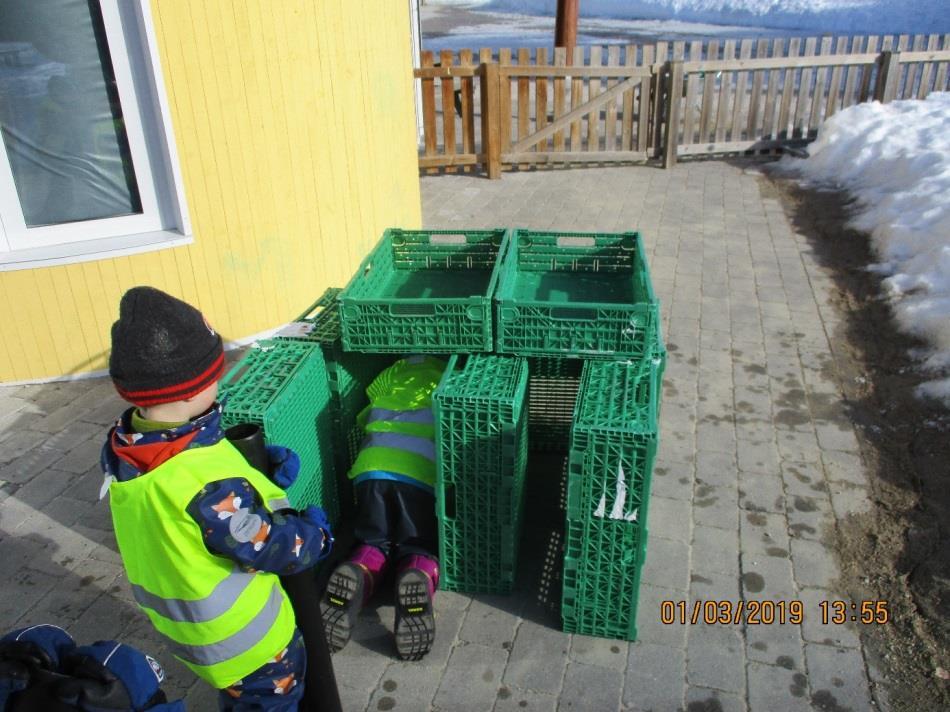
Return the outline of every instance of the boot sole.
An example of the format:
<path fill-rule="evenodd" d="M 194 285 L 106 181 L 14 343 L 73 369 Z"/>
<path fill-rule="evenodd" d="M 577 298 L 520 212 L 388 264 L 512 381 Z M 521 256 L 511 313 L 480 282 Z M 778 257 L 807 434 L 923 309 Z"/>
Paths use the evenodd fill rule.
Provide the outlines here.
<path fill-rule="evenodd" d="M 320 602 L 320 608 L 324 623 L 328 647 L 333 653 L 341 650 L 349 641 L 362 605 L 364 583 L 362 571 L 355 565 L 344 563 L 337 567 L 329 579 L 325 593 Z"/>
<path fill-rule="evenodd" d="M 435 625 L 431 599 L 429 595 L 427 577 L 423 572 L 411 569 L 401 574 L 396 585 L 396 611 L 394 631 L 397 653 L 402 660 L 421 660 L 431 649 L 435 635 Z"/>

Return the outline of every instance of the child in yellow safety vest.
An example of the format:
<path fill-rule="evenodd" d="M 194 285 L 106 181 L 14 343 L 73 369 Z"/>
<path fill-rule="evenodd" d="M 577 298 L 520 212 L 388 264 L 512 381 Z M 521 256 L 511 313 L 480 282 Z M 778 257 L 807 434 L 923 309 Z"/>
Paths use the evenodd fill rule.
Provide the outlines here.
<path fill-rule="evenodd" d="M 354 485 L 357 507 L 354 530 L 356 545 L 347 560 L 338 566 L 330 576 L 321 606 L 330 649 L 339 651 L 349 640 L 361 609 L 370 598 L 391 564 L 396 567 L 394 636 L 397 652 L 402 659 L 419 660 L 430 651 L 435 635 L 433 597 L 438 584 L 437 537 L 434 491 L 436 473 L 432 395 L 444 371 L 445 362 L 429 356 L 410 356 L 399 360 L 379 374 L 366 390 L 370 403 L 357 417 L 366 434 L 359 453 L 349 473 Z"/>
<path fill-rule="evenodd" d="M 277 577 L 309 568 L 328 555 L 333 541 L 324 511 L 312 506 L 301 512 L 291 509 L 285 491 L 296 477 L 300 459 L 289 448 L 267 447 L 271 479 L 252 467 L 222 433 L 216 387 L 225 367 L 222 340 L 197 309 L 157 289 L 137 286 L 124 294 L 112 332 L 110 373 L 118 393 L 133 405 L 116 421 L 103 448 L 102 459 L 118 546 L 135 600 L 184 664 L 220 691 L 220 709 L 296 710 L 303 696 L 306 653 L 291 604 Z"/>

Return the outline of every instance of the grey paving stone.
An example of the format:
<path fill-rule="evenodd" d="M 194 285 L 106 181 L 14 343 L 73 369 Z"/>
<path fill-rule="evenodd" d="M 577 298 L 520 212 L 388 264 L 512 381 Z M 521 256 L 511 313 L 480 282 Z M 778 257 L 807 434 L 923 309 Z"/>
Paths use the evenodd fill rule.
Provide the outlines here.
<path fill-rule="evenodd" d="M 626 641 L 608 639 L 577 634 L 572 634 L 568 656 L 570 661 L 587 665 L 595 666 L 618 670 L 625 670 L 628 650 L 630 644 Z"/>
<path fill-rule="evenodd" d="M 18 566 L 10 574 L 0 589 L 0 619 L 3 623 L 5 631 L 11 629 L 14 624 L 32 615 L 30 622 L 49 622 L 39 619 L 48 612 L 35 604 L 40 601 L 52 590 L 61 583 L 62 578 L 34 569 Z M 13 561 L 5 556 L 5 560 L 9 566 Z"/>
<path fill-rule="evenodd" d="M 873 506 L 867 488 L 842 481 L 829 483 L 829 491 L 832 508 L 836 517 L 840 521 L 851 515 L 857 515 L 869 513 Z"/>
<path fill-rule="evenodd" d="M 560 689 L 568 658 L 569 637 L 561 631 L 526 620 L 518 628 L 508 664 L 504 674 L 503 682 L 511 688 L 521 688 L 556 695 Z"/>
<path fill-rule="evenodd" d="M 209 685 L 202 682 L 192 686 L 184 699 L 185 706 L 187 710 L 213 710 L 217 709 L 218 691 L 214 689 Z M 345 709 L 352 709 L 350 706 Z"/>
<path fill-rule="evenodd" d="M 835 710 L 840 709 L 864 710 L 872 708 L 869 684 L 863 658 L 858 649 L 810 644 L 805 645 L 805 654 L 809 672 L 809 682 L 811 689 L 811 702 L 815 709 Z"/>
<path fill-rule="evenodd" d="M 803 670 L 750 662 L 748 669 L 748 696 L 750 710 L 779 710 L 792 712 L 799 710 L 806 712 L 813 708 L 809 705 L 807 679 Z"/>
<path fill-rule="evenodd" d="M 733 530 L 698 525 L 693 527 L 693 534 L 691 564 L 691 572 L 704 574 L 708 572 L 721 573 L 737 579 L 739 574 L 739 541 L 737 532 Z"/>
<path fill-rule="evenodd" d="M 745 690 L 745 669 L 744 646 L 737 630 L 733 628 L 698 624 L 690 627 L 688 632 L 687 655 L 687 680 L 691 686 L 699 686 L 743 694 Z"/>
<path fill-rule="evenodd" d="M 758 472 L 778 472 L 779 466 L 779 455 L 778 450 L 774 442 L 770 441 L 757 442 L 742 439 L 738 441 L 736 453 L 739 471 Z"/>
<path fill-rule="evenodd" d="M 510 646 L 514 638 L 519 619 L 517 610 L 511 611 L 512 603 L 517 600 L 510 596 L 495 596 L 481 595 L 472 600 L 459 635 L 460 640 L 490 646 L 500 646 L 505 643 Z"/>
<path fill-rule="evenodd" d="M 867 486 L 868 480 L 864 464 L 858 454 L 853 452 L 833 451 L 826 450 L 821 452 L 821 459 L 829 481 L 844 481 L 863 486 Z"/>
<path fill-rule="evenodd" d="M 641 579 L 642 583 L 652 586 L 677 590 L 685 592 L 688 587 L 688 566 L 689 557 L 687 544 L 683 542 L 669 539 L 656 538 L 651 536 L 648 541 L 646 560 L 642 570 Z"/>
<path fill-rule="evenodd" d="M 707 415 L 700 415 L 697 424 L 696 435 L 697 449 L 703 451 L 714 451 L 726 453 L 734 453 L 736 448 L 736 437 L 735 426 L 730 412 L 727 416 L 720 417 Z"/>
<path fill-rule="evenodd" d="M 446 669 L 434 698 L 435 706 L 450 710 L 489 710 L 493 707 L 506 662 L 506 657 L 495 648 L 472 643 L 461 643 L 453 649 Z"/>
<path fill-rule="evenodd" d="M 759 557 L 742 553 L 741 560 L 742 573 L 740 581 L 743 598 L 749 600 L 789 601 L 795 599 L 796 589 L 790 562 L 785 558 L 771 556 Z"/>
<path fill-rule="evenodd" d="M 533 712 L 555 712 L 558 705 L 558 700 L 556 696 L 510 686 L 501 686 L 498 691 L 497 700 L 493 712 L 522 712 L 526 710 Z"/>
<path fill-rule="evenodd" d="M 53 449 L 38 447 L 34 444 L 27 448 L 14 459 L 10 460 L 0 468 L 0 480 L 19 484 L 23 484 L 29 481 L 40 473 L 49 468 L 63 458 L 63 453 Z M 45 433 L 42 437 L 48 437 Z M 3 443 L 4 447 L 8 443 Z"/>
<path fill-rule="evenodd" d="M 736 486 L 713 486 L 705 482 L 702 477 L 698 477 L 694 491 L 693 514 L 693 521 L 695 526 L 705 526 L 736 530 L 738 523 L 738 494 Z"/>
<path fill-rule="evenodd" d="M 813 613 L 804 609 L 804 603 L 798 599 L 780 599 L 784 604 L 784 619 L 781 618 L 776 605 L 776 622 L 772 624 L 747 624 L 745 629 L 746 649 L 747 658 L 751 661 L 793 669 L 801 672 L 805 671 L 803 644 L 801 633 L 801 625 L 790 621 L 798 620 L 798 612 L 804 620 L 804 614 L 812 615 Z M 795 608 L 790 607 L 796 601 Z M 800 610 L 797 603 L 802 603 Z"/>
<path fill-rule="evenodd" d="M 697 479 L 715 486 L 735 486 L 738 480 L 738 474 L 735 453 L 701 450 L 696 453 L 696 465 Z"/>
<path fill-rule="evenodd" d="M 661 621 L 661 607 L 664 601 L 669 601 L 675 604 L 687 600 L 686 591 L 661 588 L 642 583 L 640 587 L 638 603 L 637 620 L 638 642 L 643 643 L 653 643 L 671 647 L 684 648 L 686 643 L 687 626 L 677 623 L 664 625 Z"/>
<path fill-rule="evenodd" d="M 819 643 L 825 645 L 856 648 L 860 646 L 860 641 L 854 625 L 849 622 L 837 624 L 832 623 L 831 613 L 832 609 L 828 609 L 827 622 L 823 622 L 822 609 L 822 604 L 838 600 L 844 600 L 849 604 L 846 598 L 828 589 L 804 588 L 799 591 L 799 597 L 805 605 L 805 615 L 801 629 L 803 639 L 808 643 Z"/>
<path fill-rule="evenodd" d="M 794 538 L 791 541 L 791 550 L 796 582 L 801 586 L 824 588 L 829 588 L 840 574 L 831 549 L 819 542 Z"/>
<path fill-rule="evenodd" d="M 694 465 L 685 463 L 662 460 L 658 458 L 654 466 L 651 488 L 652 496 L 669 498 L 691 502 L 693 495 Z"/>
<path fill-rule="evenodd" d="M 649 529 L 652 536 L 688 542 L 690 538 L 690 503 L 679 499 L 671 499 L 654 495 L 649 500 Z"/>
<path fill-rule="evenodd" d="M 685 652 L 681 649 L 646 643 L 638 643 L 631 646 L 625 675 L 622 701 L 625 706 L 637 710 L 655 710 L 678 709 L 683 703 L 686 684 L 685 676 L 686 672 Z"/>
<path fill-rule="evenodd" d="M 815 428 L 819 443 L 823 450 L 834 450 L 857 453 L 859 449 L 857 438 L 852 428 L 835 423 L 824 423 L 816 422 Z"/>
<path fill-rule="evenodd" d="M 797 495 L 789 498 L 787 515 L 790 535 L 796 538 L 810 539 L 816 541 L 829 541 L 834 532 L 835 520 L 830 499 L 822 493 L 817 496 L 805 497 Z"/>
<path fill-rule="evenodd" d="M 598 666 L 570 662 L 566 670 L 563 687 L 559 700 L 558 710 L 575 710 L 579 712 L 589 710 L 611 710 L 619 708 L 623 687 L 623 672 Z"/>
<path fill-rule="evenodd" d="M 71 449 L 66 456 L 56 463 L 57 469 L 77 474 L 84 473 L 93 467 L 99 468 L 100 455 L 104 439 L 104 434 L 100 436 L 94 436 Z"/>
<path fill-rule="evenodd" d="M 431 706 L 433 697 L 438 687 L 443 670 L 436 667 L 420 667 L 410 662 L 394 661 L 383 672 L 371 693 L 367 709 L 378 710 L 399 710 L 405 712 L 427 709 Z M 352 680 L 354 684 L 359 680 Z"/>
<path fill-rule="evenodd" d="M 798 496 L 809 497 L 814 496 L 818 492 L 824 491 L 826 487 L 825 475 L 820 462 L 796 461 L 783 461 L 781 471 L 786 493 L 790 497 Z"/>
<path fill-rule="evenodd" d="M 783 513 L 785 509 L 785 498 L 783 480 L 779 475 L 772 473 L 745 471 L 740 471 L 738 484 L 739 506 L 743 510 L 756 512 Z"/>
<path fill-rule="evenodd" d="M 693 570 L 690 577 L 690 585 L 689 598 L 691 602 L 705 602 L 709 601 L 714 602 L 726 601 L 731 603 L 737 601 L 739 597 L 739 581 L 737 577 L 722 573 L 705 571 L 701 572 Z M 729 607 L 723 610 L 728 611 Z"/>
<path fill-rule="evenodd" d="M 14 496 L 17 500 L 37 509 L 42 509 L 66 490 L 74 477 L 70 474 L 55 469 L 49 468 L 37 472 L 22 486 L 16 492 Z"/>

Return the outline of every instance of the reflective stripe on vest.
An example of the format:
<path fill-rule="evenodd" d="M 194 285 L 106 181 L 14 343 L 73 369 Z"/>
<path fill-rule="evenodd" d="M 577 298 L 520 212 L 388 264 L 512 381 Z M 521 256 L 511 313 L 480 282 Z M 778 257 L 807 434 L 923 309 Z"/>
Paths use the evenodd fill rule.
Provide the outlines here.
<path fill-rule="evenodd" d="M 178 643 L 173 643 L 174 652 L 185 661 L 195 665 L 210 666 L 224 662 L 250 650 L 265 636 L 277 620 L 283 601 L 283 593 L 275 583 L 266 603 L 259 613 L 243 628 L 223 640 L 212 644 L 200 645 L 185 645 Z"/>
<path fill-rule="evenodd" d="M 403 411 L 391 410 L 383 408 L 371 408 L 367 419 L 367 423 L 383 421 L 399 422 L 434 425 L 434 416 L 431 408 L 425 408 L 417 410 Z"/>
<path fill-rule="evenodd" d="M 173 621 L 194 623 L 212 620 L 230 610 L 241 595 L 253 581 L 256 575 L 236 570 L 219 583 L 209 595 L 202 599 L 193 600 L 177 599 L 166 599 L 151 593 L 137 583 L 131 586 L 134 598 L 140 606 L 151 609 L 160 615 Z"/>
<path fill-rule="evenodd" d="M 362 448 L 383 447 L 406 451 L 423 457 L 435 463 L 436 454 L 434 441 L 429 438 L 390 432 L 368 432 L 362 443 Z"/>

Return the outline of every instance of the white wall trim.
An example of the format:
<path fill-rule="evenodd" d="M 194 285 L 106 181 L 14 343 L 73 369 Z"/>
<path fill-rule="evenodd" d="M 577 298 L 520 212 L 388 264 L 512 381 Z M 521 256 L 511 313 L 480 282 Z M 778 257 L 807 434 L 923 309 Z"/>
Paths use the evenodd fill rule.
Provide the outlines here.
<path fill-rule="evenodd" d="M 192 236 L 184 235 L 176 231 L 156 231 L 156 232 L 97 239 L 0 253 L 0 272 L 58 266 L 119 257 L 148 252 L 190 244 L 194 241 Z"/>

